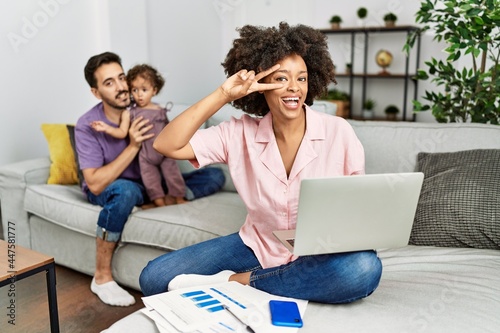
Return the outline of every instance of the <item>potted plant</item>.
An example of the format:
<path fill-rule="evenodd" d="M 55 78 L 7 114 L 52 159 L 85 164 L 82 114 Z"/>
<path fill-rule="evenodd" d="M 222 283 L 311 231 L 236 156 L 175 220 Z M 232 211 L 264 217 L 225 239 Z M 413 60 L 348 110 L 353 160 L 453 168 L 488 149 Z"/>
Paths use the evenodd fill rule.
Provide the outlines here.
<path fill-rule="evenodd" d="M 348 118 L 350 113 L 350 95 L 345 92 L 343 92 L 337 89 L 331 89 L 323 96 L 319 99 L 329 101 L 336 104 L 336 115 L 341 117 Z"/>
<path fill-rule="evenodd" d="M 394 27 L 395 25 L 396 20 L 397 22 L 397 17 L 394 13 L 390 12 L 383 17 L 383 18 L 386 27 Z"/>
<path fill-rule="evenodd" d="M 367 16 L 368 12 L 366 8 L 364 7 L 360 7 L 357 11 L 357 15 L 359 19 L 359 26 L 364 26 L 364 21 Z"/>
<path fill-rule="evenodd" d="M 399 113 L 399 109 L 397 106 L 393 105 L 390 105 L 385 108 L 385 113 L 388 121 L 389 120 L 396 120 L 397 114 Z"/>
<path fill-rule="evenodd" d="M 342 18 L 339 16 L 337 15 L 333 15 L 330 20 L 332 30 L 333 29 L 340 29 L 340 23 L 342 22 Z"/>
<path fill-rule="evenodd" d="M 346 66 L 345 72 L 346 70 L 346 74 L 351 74 L 352 72 L 352 63 L 346 63 L 345 67 Z"/>
<path fill-rule="evenodd" d="M 421 28 L 410 35 L 404 48 L 408 52 L 415 42 L 417 35 L 429 30 L 433 32 L 435 41 L 447 43 L 445 51 L 450 55 L 444 61 L 433 58 L 425 63 L 429 70 L 418 70 L 417 75 L 417 80 L 428 80 L 432 75 L 436 87 L 425 92 L 423 99 L 429 102 L 412 101 L 416 112 L 430 110 L 438 122 L 472 122 L 496 124 L 500 124 L 500 110 L 499 106 L 500 86 L 500 29 L 500 6 L 494 1 L 458 0 L 427 0 L 422 2 L 419 10 L 416 14 L 416 22 L 422 24 Z"/>
<path fill-rule="evenodd" d="M 368 119 L 372 119 L 374 116 L 374 108 L 376 104 L 374 100 L 372 99 L 367 99 L 363 104 L 363 109 L 362 114 L 363 118 Z"/>

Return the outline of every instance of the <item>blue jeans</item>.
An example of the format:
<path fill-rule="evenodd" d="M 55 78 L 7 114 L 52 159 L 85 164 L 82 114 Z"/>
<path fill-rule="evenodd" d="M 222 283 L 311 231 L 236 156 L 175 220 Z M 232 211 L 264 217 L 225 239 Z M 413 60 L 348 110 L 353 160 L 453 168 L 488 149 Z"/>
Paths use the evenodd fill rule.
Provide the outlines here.
<path fill-rule="evenodd" d="M 125 224 L 134 207 L 144 204 L 147 197 L 144 187 L 139 183 L 125 179 L 118 179 L 113 182 L 99 195 L 95 195 L 87 190 L 87 198 L 90 203 L 103 207 L 99 215 L 96 232 L 97 237 L 112 242 L 117 242 L 120 238 Z M 225 182 L 225 177 L 223 171 L 217 167 L 199 169 L 183 175 L 187 188 L 187 199 L 192 200 L 213 194 L 221 189 Z"/>
<path fill-rule="evenodd" d="M 236 233 L 200 243 L 165 254 L 149 262 L 142 272 L 139 280 L 142 292 L 147 296 L 167 291 L 168 284 L 174 277 L 180 274 L 191 274 L 212 275 L 224 270 L 230 270 L 238 273 L 251 272 L 250 285 L 255 288 L 276 295 L 296 298 L 325 303 L 348 303 L 368 296 L 375 290 L 379 283 L 382 272 L 382 264 L 375 251 L 366 251 L 310 256 L 303 256 L 292 262 L 278 267 L 263 269 L 260 265 L 252 250 L 243 243 L 239 235 Z"/>
<path fill-rule="evenodd" d="M 130 214 L 135 206 L 143 204 L 146 195 L 144 187 L 140 184 L 130 180 L 122 179 L 118 179 L 113 182 L 99 195 L 95 195 L 91 192 L 87 190 L 87 198 L 90 203 L 103 207 L 98 217 L 96 233 L 99 238 L 112 242 L 116 242 L 119 240 L 125 224 Z"/>
<path fill-rule="evenodd" d="M 187 188 L 186 195 L 186 200 L 191 200 L 207 196 L 216 192 L 220 190 L 223 186 L 225 182 L 225 177 L 223 172 L 221 169 L 214 167 L 205 167 L 207 168 L 198 169 L 191 172 L 182 174 Z"/>

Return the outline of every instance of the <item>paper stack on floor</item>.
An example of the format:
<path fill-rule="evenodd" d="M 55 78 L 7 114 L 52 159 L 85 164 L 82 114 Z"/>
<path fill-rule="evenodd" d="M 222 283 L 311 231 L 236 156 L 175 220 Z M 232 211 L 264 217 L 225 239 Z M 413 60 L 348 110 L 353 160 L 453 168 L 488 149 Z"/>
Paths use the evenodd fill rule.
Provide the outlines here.
<path fill-rule="evenodd" d="M 146 308 L 141 310 L 154 321 L 161 333 L 195 332 L 204 333 L 219 333 L 248 332 L 243 324 L 231 315 L 223 306 L 226 306 L 257 333 L 277 333 L 284 332 L 288 333 L 297 332 L 298 328 L 281 327 L 272 325 L 269 308 L 269 300 L 291 300 L 297 303 L 302 317 L 304 315 L 307 305 L 307 301 L 276 296 L 236 282 L 228 282 L 221 284 L 182 289 L 142 298 Z"/>

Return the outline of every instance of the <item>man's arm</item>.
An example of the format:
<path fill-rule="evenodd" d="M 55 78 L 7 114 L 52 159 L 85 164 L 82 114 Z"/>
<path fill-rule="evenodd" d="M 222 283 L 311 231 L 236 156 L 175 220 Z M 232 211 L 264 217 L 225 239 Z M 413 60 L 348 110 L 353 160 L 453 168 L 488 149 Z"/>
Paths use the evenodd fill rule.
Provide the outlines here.
<path fill-rule="evenodd" d="M 147 133 L 152 127 L 152 125 L 146 125 L 149 121 L 140 117 L 139 117 L 133 121 L 129 129 L 129 135 L 130 143 L 115 160 L 98 168 L 89 168 L 82 170 L 86 182 L 89 189 L 93 194 L 98 195 L 110 184 L 115 181 L 134 159 L 140 149 L 142 142 L 154 136 L 154 133 L 148 134 Z"/>

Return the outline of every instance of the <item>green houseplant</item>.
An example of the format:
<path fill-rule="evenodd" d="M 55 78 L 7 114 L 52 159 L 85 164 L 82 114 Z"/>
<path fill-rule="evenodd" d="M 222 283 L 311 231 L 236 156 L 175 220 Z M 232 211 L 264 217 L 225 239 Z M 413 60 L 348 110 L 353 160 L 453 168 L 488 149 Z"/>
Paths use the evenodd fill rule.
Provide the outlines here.
<path fill-rule="evenodd" d="M 329 100 L 335 100 L 348 101 L 349 99 L 349 94 L 346 93 L 337 89 L 331 89 L 320 99 Z"/>
<path fill-rule="evenodd" d="M 338 15 L 333 15 L 335 16 L 332 16 L 329 22 L 331 23 L 331 28 L 334 29 L 339 29 L 340 27 L 340 23 L 342 22 L 342 18 Z"/>
<path fill-rule="evenodd" d="M 384 15 L 383 19 L 385 23 L 386 27 L 394 27 L 395 25 L 396 20 L 397 22 L 397 17 L 394 13 L 390 12 L 385 15 Z"/>
<path fill-rule="evenodd" d="M 361 7 L 357 10 L 357 14 L 358 18 L 362 19 L 366 18 L 366 17 L 368 13 L 367 9 L 365 7 Z"/>
<path fill-rule="evenodd" d="M 376 102 L 372 99 L 367 99 L 364 103 L 363 105 L 364 109 L 369 110 L 373 110 L 376 104 Z"/>
<path fill-rule="evenodd" d="M 346 63 L 345 68 L 346 74 L 351 74 L 352 72 L 352 63 Z"/>
<path fill-rule="evenodd" d="M 368 99 L 363 103 L 363 107 L 362 114 L 363 118 L 370 119 L 374 117 L 374 108 L 376 104 L 376 102 L 372 99 Z"/>
<path fill-rule="evenodd" d="M 368 11 L 365 7 L 360 7 L 357 11 L 358 21 L 358 25 L 360 26 L 364 26 L 365 24 L 365 18 L 367 17 Z"/>
<path fill-rule="evenodd" d="M 330 89 L 325 95 L 320 98 L 322 100 L 326 100 L 336 104 L 336 115 L 341 117 L 348 118 L 350 113 L 350 95 L 345 92 L 341 91 L 337 89 Z"/>
<path fill-rule="evenodd" d="M 416 38 L 416 34 L 431 30 L 435 35 L 434 40 L 447 43 L 448 58 L 444 61 L 433 58 L 425 63 L 429 70 L 418 70 L 417 79 L 426 80 L 433 76 L 432 80 L 441 91 L 434 90 L 426 91 L 423 98 L 430 103 L 413 102 L 416 111 L 423 111 L 430 110 L 438 122 L 473 122 L 499 124 L 500 120 L 500 67 L 499 63 L 500 53 L 500 6 L 497 0 L 427 0 L 422 2 L 419 10 L 416 15 L 416 22 L 424 25 L 417 31 L 410 35 L 404 48 L 408 52 L 414 45 Z M 470 66 L 458 67 L 464 59 L 470 61 Z"/>

